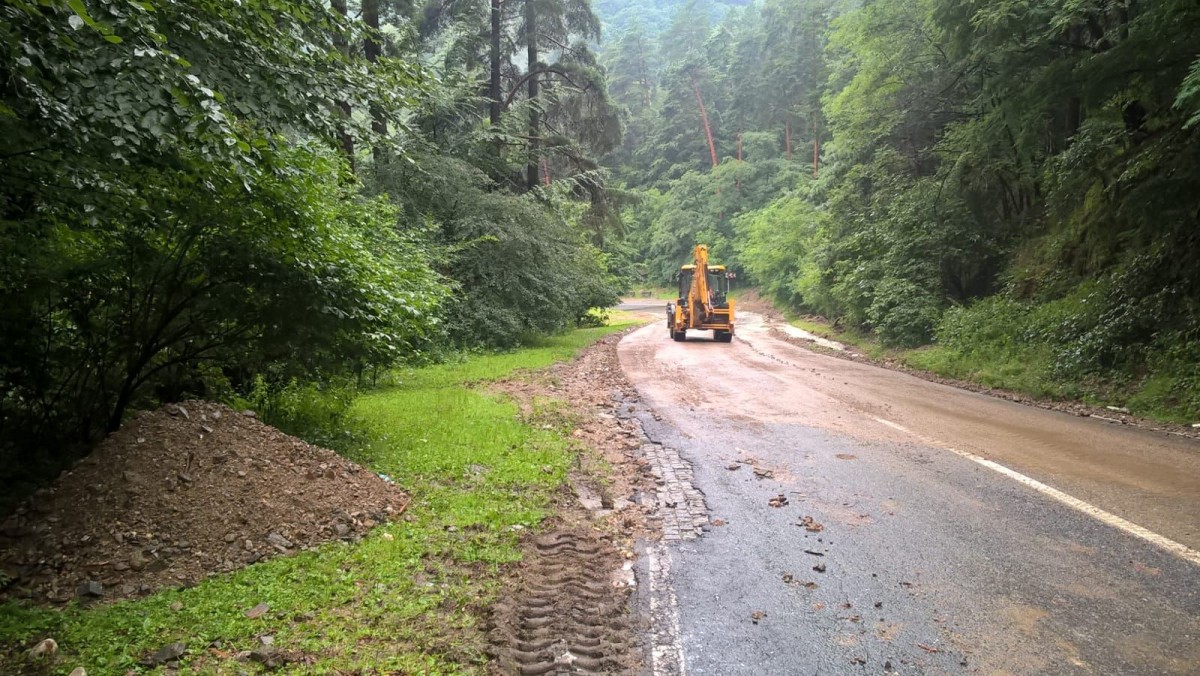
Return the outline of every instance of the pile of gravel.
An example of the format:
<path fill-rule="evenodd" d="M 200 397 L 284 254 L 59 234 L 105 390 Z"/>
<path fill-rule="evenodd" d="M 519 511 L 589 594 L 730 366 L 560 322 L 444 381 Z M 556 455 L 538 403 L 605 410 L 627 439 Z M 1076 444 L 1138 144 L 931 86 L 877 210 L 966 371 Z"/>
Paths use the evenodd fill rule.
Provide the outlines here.
<path fill-rule="evenodd" d="M 106 600 L 148 594 L 163 587 L 192 585 L 212 573 L 232 570 L 272 557 L 292 553 L 336 539 L 356 539 L 375 525 L 401 513 L 409 498 L 390 482 L 331 452 L 287 435 L 259 421 L 250 412 L 238 413 L 223 405 L 200 401 L 189 401 L 136 415 L 71 470 L 31 497 L 0 525 L 0 569 L 7 578 L 0 599 L 22 598 L 45 604 L 63 604 L 75 598 Z"/>

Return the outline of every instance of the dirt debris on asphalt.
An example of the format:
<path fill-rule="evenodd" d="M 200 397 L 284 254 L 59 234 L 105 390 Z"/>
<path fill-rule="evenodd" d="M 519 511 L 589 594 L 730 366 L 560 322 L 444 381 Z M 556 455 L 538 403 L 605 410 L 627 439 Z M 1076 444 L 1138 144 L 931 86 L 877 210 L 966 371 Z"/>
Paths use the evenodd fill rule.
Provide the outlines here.
<path fill-rule="evenodd" d="M 310 445 L 261 422 L 252 413 L 205 401 L 187 401 L 136 414 L 74 467 L 24 502 L 0 526 L 0 566 L 8 580 L 0 599 L 24 598 L 39 604 L 60 605 L 77 598 L 88 603 L 150 594 L 160 588 L 191 586 L 212 573 L 232 571 L 258 561 L 301 551 L 335 539 L 354 540 L 376 525 L 402 513 L 409 497 L 395 485 L 329 450 Z"/>
<path fill-rule="evenodd" d="M 775 307 L 749 289 L 738 301 L 738 309 L 761 314 L 770 328 L 769 333 L 774 338 L 825 355 L 845 360 L 869 364 L 904 373 L 929 381 L 1029 406 L 1067 413 L 1081 417 L 1090 417 L 1117 425 L 1124 425 L 1186 437 L 1200 439 L 1200 423 L 1190 425 L 1161 422 L 1133 415 L 1123 407 L 1092 405 L 1077 401 L 1040 399 L 1023 393 L 980 385 L 972 382 L 941 376 L 932 372 L 910 367 L 892 358 L 876 359 L 859 352 L 831 349 L 806 339 L 788 334 L 770 325 L 787 323 L 787 319 Z M 810 316 L 806 318 L 819 323 L 827 322 L 823 317 Z"/>
<path fill-rule="evenodd" d="M 797 525 L 804 528 L 811 533 L 816 533 L 824 530 L 824 526 L 818 522 L 817 522 L 810 516 L 803 516 Z"/>

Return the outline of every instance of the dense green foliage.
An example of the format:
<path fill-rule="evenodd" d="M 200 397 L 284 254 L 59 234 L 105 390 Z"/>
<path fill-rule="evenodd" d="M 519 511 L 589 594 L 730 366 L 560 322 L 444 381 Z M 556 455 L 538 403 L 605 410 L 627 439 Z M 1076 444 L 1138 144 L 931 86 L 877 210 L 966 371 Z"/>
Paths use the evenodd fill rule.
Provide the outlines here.
<path fill-rule="evenodd" d="M 514 345 L 535 335 L 562 331 L 615 298 L 609 253 L 619 226 L 605 174 L 593 158 L 618 144 L 621 128 L 590 46 L 600 26 L 586 2 L 552 0 L 506 3 L 496 27 L 498 95 L 489 101 L 490 10 L 480 3 L 347 2 L 250 0 L 238 3 L 179 0 L 13 0 L 0 7 L 0 390 L 0 476 L 53 471 L 121 422 L 129 410 L 187 396 L 246 397 L 278 423 L 321 398 L 313 394 L 352 385 L 392 365 L 430 360 L 448 349 Z M 530 63 L 523 60 L 528 34 L 557 45 Z"/>
<path fill-rule="evenodd" d="M 873 332 L 888 346 L 916 346 L 934 341 L 966 362 L 993 351 L 1000 330 L 1013 357 L 1061 384 L 1103 383 L 1080 391 L 1154 390 L 1154 412 L 1185 417 L 1200 415 L 1200 393 L 1193 375 L 1200 343 L 1200 194 L 1193 189 L 1200 177 L 1200 54 L 1190 37 L 1200 32 L 1200 6 L 1184 1 L 982 2 L 963 0 L 846 3 L 833 0 L 763 0 L 716 15 L 695 1 L 652 23 L 627 21 L 606 52 L 615 96 L 629 111 L 626 144 L 607 158 L 616 173 L 644 201 L 626 215 L 648 279 L 664 283 L 693 243 L 703 240 L 781 303 Z"/>

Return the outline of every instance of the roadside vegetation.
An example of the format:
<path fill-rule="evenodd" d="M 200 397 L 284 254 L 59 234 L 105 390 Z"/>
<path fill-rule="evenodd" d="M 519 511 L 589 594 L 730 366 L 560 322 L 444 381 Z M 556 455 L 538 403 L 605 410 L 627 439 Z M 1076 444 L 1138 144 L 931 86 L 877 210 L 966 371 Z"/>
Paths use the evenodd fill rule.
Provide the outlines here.
<path fill-rule="evenodd" d="M 510 349 L 587 323 L 591 309 L 614 304 L 624 257 L 614 196 L 594 158 L 619 142 L 621 128 L 590 49 L 600 26 L 590 8 L 568 2 L 504 3 L 494 18 L 486 5 L 357 1 L 240 2 L 50 0 L 5 3 L 0 14 L 0 281 L 0 477 L 4 509 L 79 458 L 136 410 L 193 397 L 245 403 L 307 437 L 302 421 L 343 414 L 355 389 L 397 366 L 432 363 L 464 350 Z M 337 448 L 346 440 L 320 438 Z"/>
<path fill-rule="evenodd" d="M 1200 421 L 1200 268 L 1192 262 L 1200 243 L 1200 154 L 1200 57 L 1188 37 L 1200 31 L 1200 7 L 1191 2 L 963 2 L 959 0 L 853 3 L 830 0 L 763 0 L 749 4 L 691 0 L 654 4 L 607 0 L 603 4 L 616 29 L 603 53 L 613 97 L 630 111 L 624 143 L 605 158 L 635 203 L 624 211 L 638 268 L 666 283 L 697 241 L 776 303 L 798 314 L 826 317 L 841 329 L 902 352 L 915 364 L 945 374 L 1049 397 L 1089 397 L 1165 420 Z"/>
<path fill-rule="evenodd" d="M 73 604 L 61 611 L 10 603 L 0 608 L 0 644 L 9 650 L 0 659 L 0 671 L 15 673 L 30 667 L 19 648 L 51 635 L 58 641 L 67 667 L 84 666 L 91 673 L 122 672 L 167 643 L 182 642 L 189 648 L 183 663 L 191 670 L 217 672 L 248 668 L 237 653 L 259 648 L 261 636 L 272 636 L 276 659 L 298 660 L 292 667 L 307 671 L 374 669 L 407 673 L 484 671 L 486 639 L 481 621 L 510 564 L 520 559 L 519 538 L 528 529 L 536 529 L 549 512 L 580 449 L 570 438 L 570 429 L 522 421 L 516 403 L 487 390 L 487 383 L 574 357 L 583 348 L 606 335 L 634 325 L 626 316 L 608 325 L 572 331 L 509 353 L 472 355 L 439 365 L 390 371 L 387 383 L 354 399 L 343 421 L 358 431 L 358 441 L 345 452 L 372 471 L 401 479 L 412 500 L 404 519 L 377 527 L 365 540 L 352 544 L 336 542 L 293 556 L 277 558 L 229 574 L 213 576 L 192 588 L 162 591 L 147 598 L 91 608 Z M 245 613 L 261 603 L 270 607 L 261 617 L 248 618 Z M 306 421 L 311 428 L 322 428 L 328 418 Z"/>
<path fill-rule="evenodd" d="M 890 361 L 939 376 L 1052 401 L 1081 401 L 1091 405 L 1123 408 L 1136 415 L 1165 422 L 1194 424 L 1200 417 L 1200 401 L 1181 399 L 1177 392 L 1194 388 L 1192 369 L 1183 363 L 1172 364 L 1164 357 L 1156 357 L 1153 373 L 1140 379 L 1121 377 L 1091 377 L 1062 369 L 1059 361 L 1068 348 L 1043 340 L 1029 339 L 1028 317 L 1034 308 L 1025 307 L 1016 309 L 1014 316 L 980 319 L 966 312 L 948 314 L 944 321 L 947 338 L 929 345 L 910 348 L 887 346 L 875 334 L 848 326 L 834 325 L 823 318 L 810 316 L 789 319 L 791 324 L 819 336 L 843 343 L 877 361 Z M 966 337 L 955 336 L 952 321 L 971 321 L 970 332 Z"/>

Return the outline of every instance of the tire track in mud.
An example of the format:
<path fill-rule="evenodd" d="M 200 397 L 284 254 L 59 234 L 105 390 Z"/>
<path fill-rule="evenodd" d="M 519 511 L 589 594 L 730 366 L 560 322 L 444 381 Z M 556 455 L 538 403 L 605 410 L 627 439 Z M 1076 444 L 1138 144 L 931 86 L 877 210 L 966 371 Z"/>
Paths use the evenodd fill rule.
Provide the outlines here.
<path fill-rule="evenodd" d="M 636 670 L 638 660 L 627 602 L 631 587 L 627 582 L 622 559 L 615 547 L 588 532 L 575 529 L 563 529 L 537 537 L 523 561 L 515 595 L 495 605 L 491 638 L 495 657 L 495 669 L 498 673 L 523 675 L 627 673 Z"/>

